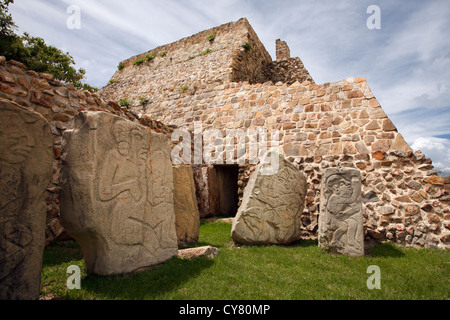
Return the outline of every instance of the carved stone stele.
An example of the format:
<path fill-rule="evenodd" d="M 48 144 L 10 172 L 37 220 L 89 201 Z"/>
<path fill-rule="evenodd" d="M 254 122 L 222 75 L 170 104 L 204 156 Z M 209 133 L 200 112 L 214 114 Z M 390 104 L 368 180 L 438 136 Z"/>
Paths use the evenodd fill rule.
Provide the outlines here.
<path fill-rule="evenodd" d="M 51 180 L 53 172 L 52 167 L 53 155 L 52 151 L 53 139 L 49 123 L 39 114 L 25 109 L 14 103 L 7 100 L 0 99 L 0 300 L 34 300 L 39 298 L 43 250 L 45 243 L 46 213 L 46 190 Z"/>
<path fill-rule="evenodd" d="M 306 179 L 299 169 L 280 156 L 278 169 L 270 174 L 266 174 L 271 170 L 266 170 L 270 164 L 260 164 L 252 174 L 245 190 L 242 203 L 234 220 L 232 228 L 232 239 L 238 243 L 245 244 L 259 244 L 266 245 L 275 244 L 279 245 L 288 244 L 300 240 L 300 236 L 301 218 L 304 207 L 306 192 Z"/>
<path fill-rule="evenodd" d="M 180 247 L 197 242 L 199 237 L 200 219 L 197 200 L 192 167 L 188 166 L 173 166 L 174 174 L 174 198 L 176 221 L 176 232 L 177 230 L 178 243 Z"/>
<path fill-rule="evenodd" d="M 351 256 L 364 256 L 364 251 L 363 213 L 362 206 L 361 183 L 361 175 L 359 170 L 346 168 L 328 168 L 323 174 L 319 223 L 319 246 L 330 252 Z"/>
<path fill-rule="evenodd" d="M 105 275 L 130 273 L 146 267 L 161 263 L 177 255 L 177 238 L 175 228 L 175 220 L 173 190 L 173 174 L 167 137 L 161 134 L 153 133 L 143 126 L 104 112 L 82 112 L 73 118 L 68 129 L 64 135 L 62 153 L 61 188 L 61 215 L 64 228 L 81 246 L 89 273 Z"/>

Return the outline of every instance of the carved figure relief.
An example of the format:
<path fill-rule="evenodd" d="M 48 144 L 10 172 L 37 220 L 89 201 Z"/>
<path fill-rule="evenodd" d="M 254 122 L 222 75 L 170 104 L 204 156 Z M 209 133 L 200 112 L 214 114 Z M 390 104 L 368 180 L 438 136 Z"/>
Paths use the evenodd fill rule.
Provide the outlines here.
<path fill-rule="evenodd" d="M 364 253 L 363 240 L 362 207 L 361 184 L 361 178 L 358 170 L 350 169 L 328 169 L 325 173 L 323 180 L 319 238 L 320 244 L 331 251 L 351 255 L 360 255 Z"/>
<path fill-rule="evenodd" d="M 27 110 L 9 101 L 0 99 L 0 299 L 33 299 L 39 295 L 40 267 L 33 271 L 27 269 L 41 259 L 44 242 L 43 236 L 45 229 L 46 208 L 44 198 L 46 189 L 50 181 L 52 172 L 52 157 L 51 153 L 52 137 L 48 123 L 43 117 L 36 113 Z"/>
<path fill-rule="evenodd" d="M 266 244 L 284 244 L 299 240 L 301 215 L 303 211 L 304 203 L 306 192 L 306 180 L 299 170 L 287 161 L 282 158 L 278 172 L 272 175 L 262 175 L 260 171 L 263 167 L 259 166 L 249 182 L 244 194 L 244 199 L 241 207 L 238 212 L 233 229 L 232 234 L 235 241 L 255 244 L 259 243 Z"/>
<path fill-rule="evenodd" d="M 105 159 L 100 159 L 101 166 L 99 178 L 99 198 L 103 201 L 110 201 L 114 202 L 111 212 L 111 236 L 118 244 L 133 245 L 137 245 L 142 243 L 143 223 L 143 204 L 146 200 L 147 176 L 145 162 L 147 154 L 142 155 L 142 148 L 146 151 L 144 137 L 139 131 L 131 129 L 129 125 L 126 121 L 120 119 L 112 125 L 111 131 L 116 143 L 116 149 L 111 149 L 107 154 Z"/>
<path fill-rule="evenodd" d="M 0 137 L 0 195 L 1 225 L 1 232 L 0 249 L 4 252 L 8 254 L 8 259 L 2 258 L 0 262 L 2 266 L 0 273 L 0 281 L 10 274 L 18 266 L 23 262 L 27 252 L 27 246 L 32 242 L 33 238 L 32 232 L 25 222 L 17 223 L 18 217 L 22 215 L 21 209 L 24 203 L 27 192 L 24 179 L 24 175 L 25 163 L 30 155 L 35 143 L 31 133 L 24 129 L 24 127 L 38 120 L 31 118 L 27 122 L 25 118 L 18 112 L 2 110 L 1 116 Z"/>
<path fill-rule="evenodd" d="M 62 170 L 63 186 L 61 205 L 61 213 L 64 227 L 80 244 L 85 255 L 89 273 L 106 274 L 117 274 L 131 272 L 140 268 L 163 262 L 177 253 L 177 240 L 175 230 L 175 215 L 173 201 L 173 177 L 169 147 L 165 136 L 150 132 L 147 128 L 127 120 L 102 112 L 85 112 L 76 116 L 65 136 L 66 143 L 63 148 L 64 165 Z M 95 159 L 92 166 L 92 174 L 76 180 L 72 177 L 80 177 L 80 171 L 85 170 L 85 165 L 78 158 L 80 145 L 90 145 L 90 157 Z M 92 189 L 95 191 L 91 198 L 82 196 L 90 193 Z"/>

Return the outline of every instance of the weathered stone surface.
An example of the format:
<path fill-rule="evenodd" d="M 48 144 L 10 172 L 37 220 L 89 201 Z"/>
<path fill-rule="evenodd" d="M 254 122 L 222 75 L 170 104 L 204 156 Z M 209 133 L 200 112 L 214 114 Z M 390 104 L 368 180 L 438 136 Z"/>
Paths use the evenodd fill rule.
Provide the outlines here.
<path fill-rule="evenodd" d="M 279 157 L 279 167 L 276 173 L 271 175 L 267 175 L 267 169 L 270 164 L 260 164 L 252 175 L 244 192 L 242 204 L 233 223 L 232 230 L 232 237 L 234 241 L 243 244 L 288 244 L 299 240 L 300 236 L 301 216 L 304 208 L 306 192 L 306 180 L 304 176 L 297 168 L 282 157 Z"/>
<path fill-rule="evenodd" d="M 161 134 L 153 133 L 143 126 L 103 112 L 83 112 L 74 117 L 64 135 L 61 178 L 61 215 L 64 228 L 80 245 L 83 251 L 89 273 L 104 275 L 128 273 L 163 262 L 177 254 L 177 243 L 173 197 L 173 174 L 167 137 Z"/>
<path fill-rule="evenodd" d="M 198 241 L 200 225 L 200 219 L 193 175 L 192 167 L 184 166 L 173 166 L 174 182 L 174 200 L 176 220 L 176 229 L 179 246 L 185 246 L 189 244 L 195 243 Z"/>
<path fill-rule="evenodd" d="M 45 242 L 46 212 L 45 193 L 52 177 L 52 151 L 53 139 L 49 124 L 41 115 L 27 110 L 9 101 L 0 99 L 0 300 L 34 300 L 39 298 L 42 257 Z"/>
<path fill-rule="evenodd" d="M 330 168 L 325 170 L 322 182 L 321 202 L 319 222 L 319 246 L 333 253 L 337 253 L 352 256 L 364 256 L 364 250 L 363 214 L 362 205 L 361 182 L 361 175 L 359 170 L 343 168 Z"/>
<path fill-rule="evenodd" d="M 200 257 L 207 257 L 211 259 L 212 259 L 219 254 L 219 249 L 216 248 L 211 246 L 207 246 L 203 247 L 193 248 L 179 250 L 178 252 L 178 256 L 180 259 L 184 259 L 193 260 Z"/>

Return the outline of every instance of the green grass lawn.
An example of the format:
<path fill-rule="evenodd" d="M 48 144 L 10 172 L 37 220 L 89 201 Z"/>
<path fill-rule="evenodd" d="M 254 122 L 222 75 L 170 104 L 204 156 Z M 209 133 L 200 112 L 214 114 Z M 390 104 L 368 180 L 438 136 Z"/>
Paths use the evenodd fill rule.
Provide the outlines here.
<path fill-rule="evenodd" d="M 202 223 L 199 242 L 196 246 L 210 245 L 219 248 L 220 254 L 213 260 L 206 258 L 189 261 L 174 258 L 163 264 L 146 271 L 128 275 L 103 277 L 87 275 L 81 251 L 75 243 L 71 242 L 57 244 L 45 250 L 42 276 L 41 295 L 60 299 L 81 300 L 99 299 L 144 300 L 249 300 L 370 299 L 430 299 L 437 300 L 449 298 L 450 284 L 450 251 L 422 249 L 404 249 L 391 244 L 380 244 L 372 247 L 366 257 L 354 258 L 329 254 L 318 248 L 315 242 L 301 242 L 295 245 L 286 247 L 274 246 L 235 246 L 230 237 L 231 225 L 219 221 Z M 81 290 L 67 290 L 66 285 L 67 276 L 66 271 L 70 265 L 79 265 L 82 271 Z M 366 284 L 368 277 L 367 268 L 372 265 L 380 266 L 381 273 L 381 290 L 369 290 Z"/>

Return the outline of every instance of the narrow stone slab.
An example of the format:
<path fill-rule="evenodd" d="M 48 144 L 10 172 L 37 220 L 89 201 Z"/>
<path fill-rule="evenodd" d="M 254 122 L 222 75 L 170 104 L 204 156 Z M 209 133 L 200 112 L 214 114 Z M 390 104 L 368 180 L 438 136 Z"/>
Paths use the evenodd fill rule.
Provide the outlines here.
<path fill-rule="evenodd" d="M 323 177 L 322 184 L 321 201 L 319 223 L 319 246 L 331 252 L 351 256 L 364 256 L 364 250 L 363 216 L 361 186 L 361 175 L 359 170 L 346 168 L 330 168 L 325 170 Z"/>
<path fill-rule="evenodd" d="M 200 226 L 200 219 L 192 168 L 187 166 L 173 166 L 174 180 L 174 198 L 176 221 L 176 228 L 179 246 L 184 246 L 198 242 Z"/>
<path fill-rule="evenodd" d="M 202 247 L 194 248 L 183 249 L 178 251 L 178 257 L 181 259 L 193 260 L 198 258 L 201 257 L 207 257 L 211 259 L 215 258 L 219 253 L 219 249 L 216 248 L 211 246 L 206 246 Z"/>
<path fill-rule="evenodd" d="M 61 215 L 64 228 L 80 245 L 83 251 L 88 272 L 101 275 L 130 273 L 142 268 L 161 263 L 172 257 L 177 255 L 177 238 L 175 228 L 175 219 L 173 193 L 173 172 L 170 157 L 170 151 L 166 136 L 151 132 L 145 127 L 104 112 L 84 112 L 75 116 L 64 136 L 62 155 L 63 166 L 61 172 Z"/>
<path fill-rule="evenodd" d="M 52 152 L 53 138 L 49 124 L 40 114 L 25 109 L 7 100 L 0 99 L 0 300 L 34 300 L 39 299 L 42 258 L 45 242 L 46 214 L 46 190 L 52 178 L 52 164 L 53 156 Z"/>
<path fill-rule="evenodd" d="M 247 186 L 244 191 L 243 201 L 233 222 L 232 231 L 232 239 L 238 243 L 245 244 L 260 244 L 264 245 L 275 244 L 289 244 L 300 239 L 301 216 L 304 208 L 306 192 L 306 179 L 299 169 L 282 157 L 280 157 L 279 166 L 275 173 L 267 174 L 267 164 L 259 164 L 250 178 Z"/>

